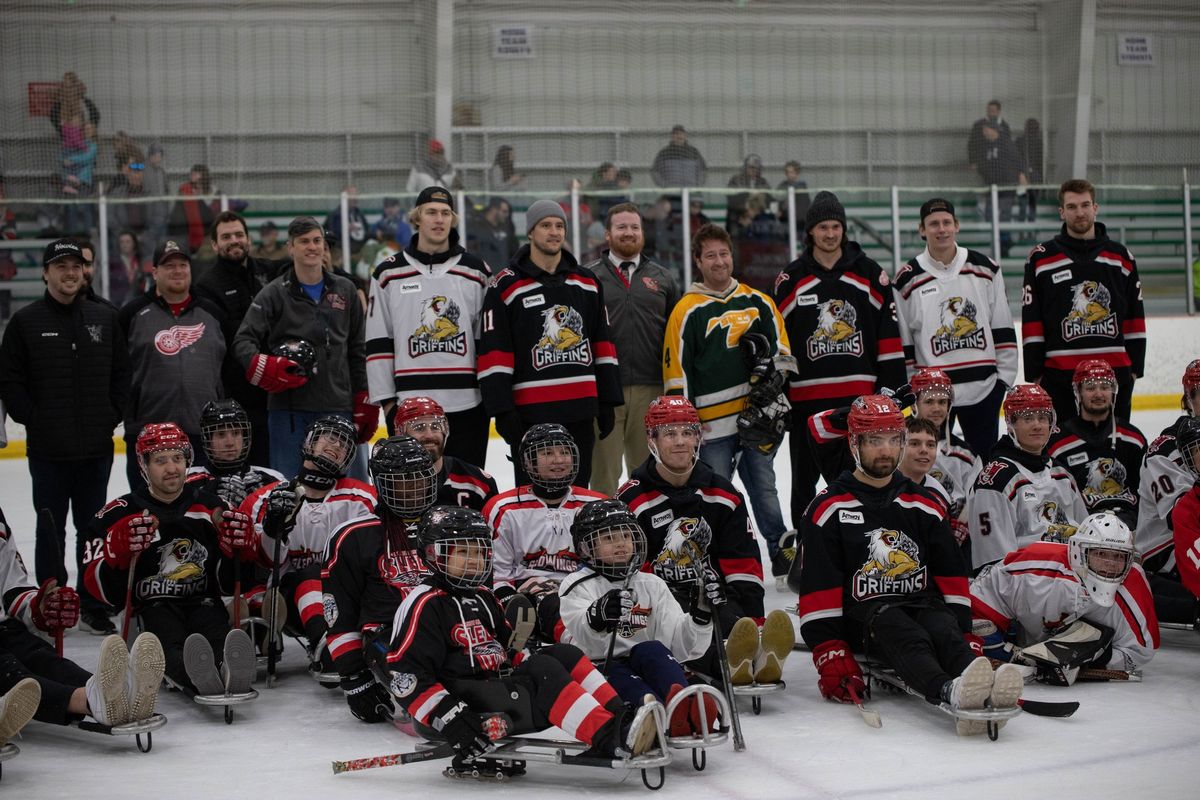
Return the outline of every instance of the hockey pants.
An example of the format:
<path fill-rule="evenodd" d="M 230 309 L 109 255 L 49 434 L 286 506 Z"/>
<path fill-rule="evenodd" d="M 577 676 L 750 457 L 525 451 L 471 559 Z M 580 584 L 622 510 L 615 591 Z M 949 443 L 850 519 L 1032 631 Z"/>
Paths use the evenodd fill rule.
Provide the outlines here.
<path fill-rule="evenodd" d="M 5 694 L 21 680 L 32 676 L 41 686 L 41 700 L 34 718 L 42 722 L 65 725 L 78 715 L 70 715 L 67 710 L 71 696 L 75 690 L 85 685 L 91 674 L 71 661 L 57 655 L 53 646 L 27 630 L 19 621 L 8 619 L 0 623 L 0 695 Z"/>
<path fill-rule="evenodd" d="M 604 676 L 626 703 L 640 706 L 645 694 L 651 693 L 664 702 L 675 684 L 687 686 L 688 682 L 682 666 L 675 659 L 668 648 L 659 641 L 645 641 L 634 646 L 626 657 L 614 660 Z"/>
<path fill-rule="evenodd" d="M 150 601 L 143 605 L 140 614 L 142 630 L 153 633 L 159 638 L 164 652 L 166 664 L 165 673 L 173 682 L 180 686 L 194 688 L 184 667 L 183 654 L 184 642 L 191 633 L 198 633 L 204 636 L 213 648 L 215 665 L 219 668 L 223 661 L 225 637 L 231 629 L 231 622 L 224 606 L 208 598 L 201 601 Z"/>
<path fill-rule="evenodd" d="M 861 643 L 861 650 L 869 658 L 877 659 L 895 670 L 898 676 L 933 703 L 939 702 L 942 687 L 948 681 L 962 673 L 974 658 L 957 619 L 940 599 L 923 598 L 913 601 L 890 603 L 882 601 L 858 603 L 846 613 L 854 635 Z"/>

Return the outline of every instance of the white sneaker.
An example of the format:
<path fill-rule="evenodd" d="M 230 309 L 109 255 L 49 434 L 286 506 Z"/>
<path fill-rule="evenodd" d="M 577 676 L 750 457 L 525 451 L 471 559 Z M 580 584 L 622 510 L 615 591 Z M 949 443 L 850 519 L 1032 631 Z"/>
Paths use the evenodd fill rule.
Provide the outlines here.
<path fill-rule="evenodd" d="M 639 756 L 645 754 L 656 746 L 661 744 L 658 738 L 658 729 L 655 717 L 655 709 L 663 706 L 653 694 L 645 694 L 643 703 L 637 710 L 633 721 L 629 729 L 625 745 L 626 750 L 633 756 Z"/>
<path fill-rule="evenodd" d="M 24 678 L 16 683 L 7 693 L 0 697 L 0 745 L 5 744 L 14 736 L 33 718 L 39 707 L 41 698 L 41 686 L 34 678 Z"/>
<path fill-rule="evenodd" d="M 973 660 L 958 678 L 952 681 L 949 697 L 949 702 L 954 710 L 975 710 L 984 708 L 992 689 L 994 674 L 989 660 L 982 656 Z M 981 721 L 965 720 L 956 720 L 956 728 L 959 735 L 977 735 L 986 731 L 986 723 Z"/>
<path fill-rule="evenodd" d="M 152 633 L 146 632 L 139 635 L 132 646 L 129 658 L 130 663 L 128 673 L 129 721 L 141 721 L 153 716 L 159 688 L 161 684 L 165 668 L 165 658 L 159 639 Z"/>
<path fill-rule="evenodd" d="M 88 704 L 92 717 L 102 724 L 113 726 L 124 724 L 129 721 L 129 709 L 127 675 L 129 658 L 124 641 L 116 634 L 105 638 L 101 645 L 99 661 L 96 672 L 87 682 L 85 687 Z"/>
<path fill-rule="evenodd" d="M 1024 684 L 1023 674 L 1019 667 L 1010 663 L 999 665 L 994 674 L 993 685 L 990 695 L 988 705 L 994 709 L 1009 709 L 1017 706 Z M 997 729 L 1002 728 L 1007 720 L 998 720 L 996 723 Z"/>

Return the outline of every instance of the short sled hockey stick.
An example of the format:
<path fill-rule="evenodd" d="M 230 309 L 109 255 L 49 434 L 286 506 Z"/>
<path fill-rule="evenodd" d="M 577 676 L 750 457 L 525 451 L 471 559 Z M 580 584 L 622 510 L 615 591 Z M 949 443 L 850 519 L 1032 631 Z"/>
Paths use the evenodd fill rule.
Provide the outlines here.
<path fill-rule="evenodd" d="M 882 728 L 882 721 L 878 711 L 872 710 L 866 708 L 862 699 L 856 689 L 852 686 L 846 686 L 853 703 L 857 708 L 860 713 L 864 723 L 873 728 Z"/>
<path fill-rule="evenodd" d="M 59 541 L 52 512 L 47 508 L 43 508 L 38 511 L 35 532 L 35 540 L 40 541 L 50 540 L 54 542 L 56 551 L 56 565 L 61 565 L 64 559 L 62 548 Z M 56 628 L 53 633 L 56 655 L 61 658 L 63 654 L 63 642 L 64 632 L 62 628 Z"/>
<path fill-rule="evenodd" d="M 448 743 L 442 743 L 433 748 L 406 753 L 384 755 L 332 762 L 333 774 L 338 775 L 347 772 L 414 763 L 429 760 L 453 757 L 455 751 L 452 745 Z"/>
<path fill-rule="evenodd" d="M 131 616 L 132 612 L 136 567 L 142 551 L 133 554 L 130 562 L 121 632 L 121 638 L 125 641 L 127 646 L 130 645 L 128 636 Z"/>
<path fill-rule="evenodd" d="M 1026 713 L 1036 716 L 1059 718 L 1071 717 L 1080 707 L 1080 703 L 1076 701 L 1059 702 L 1031 700 L 1022 698 L 1018 700 L 1018 704 Z"/>

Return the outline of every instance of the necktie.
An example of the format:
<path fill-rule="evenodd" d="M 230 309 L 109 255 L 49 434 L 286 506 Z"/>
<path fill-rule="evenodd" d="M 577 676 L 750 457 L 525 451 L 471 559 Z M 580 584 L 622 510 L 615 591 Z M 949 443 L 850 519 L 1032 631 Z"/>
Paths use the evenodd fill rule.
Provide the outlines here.
<path fill-rule="evenodd" d="M 620 269 L 627 283 L 630 278 L 632 270 L 635 265 L 633 261 L 622 261 L 619 266 Z"/>

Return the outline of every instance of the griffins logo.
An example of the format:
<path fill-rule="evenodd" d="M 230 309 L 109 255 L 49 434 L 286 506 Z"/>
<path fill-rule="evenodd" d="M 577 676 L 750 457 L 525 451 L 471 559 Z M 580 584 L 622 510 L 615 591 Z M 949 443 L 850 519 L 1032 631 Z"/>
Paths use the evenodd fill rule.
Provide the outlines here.
<path fill-rule="evenodd" d="M 1107 288 L 1096 281 L 1085 281 L 1071 286 L 1072 298 L 1072 309 L 1062 323 L 1063 340 L 1069 341 L 1086 336 L 1104 336 L 1115 339 L 1118 334 L 1117 320 L 1111 309 L 1112 305 L 1111 296 Z"/>
<path fill-rule="evenodd" d="M 208 558 L 208 551 L 204 545 L 190 538 L 176 538 L 163 546 L 159 553 L 159 561 L 156 574 L 141 581 L 139 587 L 140 594 L 144 597 L 189 596 L 202 592 L 208 583 L 204 566 Z"/>
<path fill-rule="evenodd" d="M 1102 500 L 1118 499 L 1132 503 L 1134 499 L 1133 493 L 1127 488 L 1127 471 L 1119 461 L 1110 457 L 1102 457 L 1089 462 L 1086 481 L 1081 493 L 1089 508 Z"/>
<path fill-rule="evenodd" d="M 1072 524 L 1056 501 L 1044 501 L 1038 507 L 1036 512 L 1039 523 L 1044 525 L 1042 540 L 1047 541 L 1065 543 L 1076 531 L 1076 526 Z"/>
<path fill-rule="evenodd" d="M 543 311 L 543 334 L 532 350 L 533 366 L 538 370 L 562 364 L 573 364 L 590 365 L 592 361 L 590 343 L 584 337 L 584 325 L 582 317 L 578 311 L 569 306 L 560 304 L 551 307 Z"/>
<path fill-rule="evenodd" d="M 940 324 L 931 337 L 931 350 L 935 356 L 940 356 L 948 352 L 964 349 L 972 349 L 987 350 L 986 332 L 979 327 L 977 320 L 977 310 L 973 302 L 960 296 L 948 297 L 940 303 Z"/>
<path fill-rule="evenodd" d="M 419 325 L 412 333 L 409 339 L 409 355 L 413 358 L 433 353 L 448 353 L 456 355 L 465 355 L 467 351 L 466 335 L 460 327 L 461 310 L 454 301 L 444 296 L 438 295 L 423 300 Z"/>
<path fill-rule="evenodd" d="M 915 542 L 905 534 L 893 529 L 877 528 L 863 535 L 868 539 L 868 561 L 853 575 L 852 594 L 857 601 L 884 594 L 907 594 L 919 592 L 925 589 L 927 584 L 927 570 L 920 562 L 920 552 Z"/>
<path fill-rule="evenodd" d="M 807 341 L 807 352 L 809 359 L 813 360 L 832 355 L 846 355 L 861 356 L 863 352 L 862 334 L 856 329 L 857 313 L 853 305 L 841 299 L 833 299 L 818 305 L 818 320 L 816 329 Z"/>

